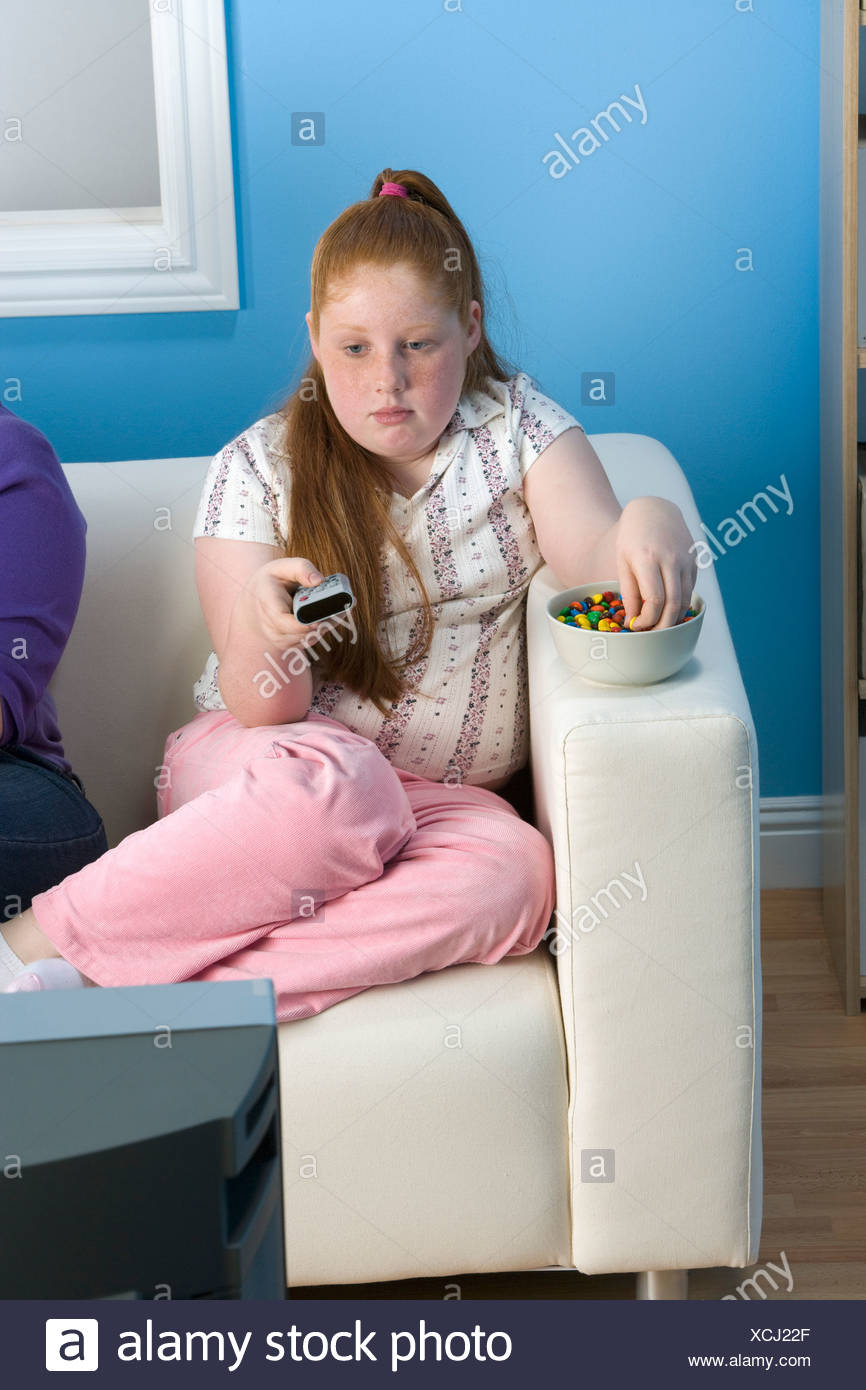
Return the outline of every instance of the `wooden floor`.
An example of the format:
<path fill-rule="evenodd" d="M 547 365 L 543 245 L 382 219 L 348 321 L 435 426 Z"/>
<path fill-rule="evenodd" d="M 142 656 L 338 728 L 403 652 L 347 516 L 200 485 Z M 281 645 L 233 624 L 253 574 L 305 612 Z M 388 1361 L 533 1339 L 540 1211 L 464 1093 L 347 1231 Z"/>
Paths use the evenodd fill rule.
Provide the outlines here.
<path fill-rule="evenodd" d="M 866 1015 L 846 1017 L 822 927 L 820 890 L 762 892 L 764 1214 L 758 1263 L 741 1271 L 728 1268 L 694 1270 L 690 1276 L 690 1299 L 717 1299 L 728 1293 L 759 1302 L 762 1294 L 753 1286 L 736 1291 L 756 1270 L 789 1266 L 790 1276 L 770 1270 L 776 1289 L 763 1276 L 760 1283 L 768 1301 L 788 1299 L 866 1299 Z M 450 1277 L 362 1285 L 292 1288 L 288 1297 L 299 1299 L 444 1299 L 634 1299 L 634 1275 L 586 1276 L 571 1272 L 522 1273 L 494 1275 L 456 1274 Z"/>

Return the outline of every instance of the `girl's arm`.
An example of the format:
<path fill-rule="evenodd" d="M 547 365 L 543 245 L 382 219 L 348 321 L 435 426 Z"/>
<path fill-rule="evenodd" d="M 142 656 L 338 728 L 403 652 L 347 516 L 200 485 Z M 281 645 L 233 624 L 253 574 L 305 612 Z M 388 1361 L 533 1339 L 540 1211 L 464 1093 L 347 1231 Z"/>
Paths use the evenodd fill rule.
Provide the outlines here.
<path fill-rule="evenodd" d="M 599 458 L 582 428 L 572 427 L 561 434 L 541 452 L 524 477 L 523 494 L 531 515 L 540 550 L 546 563 L 552 567 L 564 590 L 602 577 L 594 567 L 593 551 L 619 520 L 622 510 Z M 613 569 L 608 564 L 603 572 L 613 574 Z"/>
<path fill-rule="evenodd" d="M 678 506 L 665 498 L 639 497 L 620 507 L 601 462 L 582 429 L 573 427 L 560 434 L 538 457 L 524 476 L 523 493 L 532 518 L 542 557 L 553 570 L 563 589 L 616 577 L 626 608 L 626 621 L 634 617 L 634 630 L 672 626 L 682 618 L 692 596 L 697 572 L 695 544 Z"/>
<path fill-rule="evenodd" d="M 306 717 L 312 701 L 312 671 L 308 664 L 301 669 L 301 659 L 296 659 L 289 671 L 280 646 L 269 640 L 257 628 L 250 596 L 245 589 L 239 594 L 231 615 L 224 651 L 219 660 L 217 682 L 226 706 L 238 721 L 248 727 L 298 722 Z"/>
<path fill-rule="evenodd" d="M 266 639 L 257 626 L 246 584 L 263 565 L 282 556 L 282 552 L 274 545 L 251 541 L 199 536 L 194 540 L 196 585 L 205 620 L 219 664 L 217 683 L 228 712 L 249 728 L 266 724 L 297 722 L 305 717 L 312 701 L 312 674 L 310 670 L 290 672 L 280 654 L 284 647 Z M 261 673 L 270 673 L 271 679 L 262 678 Z"/>

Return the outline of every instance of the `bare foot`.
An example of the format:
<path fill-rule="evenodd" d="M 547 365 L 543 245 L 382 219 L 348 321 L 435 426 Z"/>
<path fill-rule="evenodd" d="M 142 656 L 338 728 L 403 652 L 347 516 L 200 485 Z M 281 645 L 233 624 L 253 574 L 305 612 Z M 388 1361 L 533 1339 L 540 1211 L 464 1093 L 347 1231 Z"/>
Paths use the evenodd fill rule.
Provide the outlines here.
<path fill-rule="evenodd" d="M 27 910 L 6 922 L 0 928 L 7 943 L 20 960 L 26 964 L 38 959 L 51 958 L 62 958 L 60 952 L 40 928 L 32 908 Z"/>

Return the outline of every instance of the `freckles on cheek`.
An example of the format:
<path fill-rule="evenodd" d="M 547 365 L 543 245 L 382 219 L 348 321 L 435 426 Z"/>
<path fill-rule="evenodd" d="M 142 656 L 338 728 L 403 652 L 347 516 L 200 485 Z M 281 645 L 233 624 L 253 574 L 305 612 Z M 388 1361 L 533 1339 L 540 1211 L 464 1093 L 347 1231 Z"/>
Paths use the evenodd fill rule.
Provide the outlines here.
<path fill-rule="evenodd" d="M 440 404 L 443 399 L 447 398 L 450 392 L 450 383 L 449 378 L 453 373 L 448 364 L 441 361 L 437 363 L 428 360 L 417 364 L 412 376 L 412 385 L 430 401 Z"/>
<path fill-rule="evenodd" d="M 358 410 L 363 408 L 364 400 L 364 394 L 355 381 L 348 381 L 344 380 L 341 384 L 341 398 L 346 407 L 350 409 Z"/>
<path fill-rule="evenodd" d="M 333 400 L 350 409 L 360 396 L 357 383 L 353 378 L 351 373 L 347 372 L 343 366 L 330 367 L 327 378 L 329 390 Z"/>

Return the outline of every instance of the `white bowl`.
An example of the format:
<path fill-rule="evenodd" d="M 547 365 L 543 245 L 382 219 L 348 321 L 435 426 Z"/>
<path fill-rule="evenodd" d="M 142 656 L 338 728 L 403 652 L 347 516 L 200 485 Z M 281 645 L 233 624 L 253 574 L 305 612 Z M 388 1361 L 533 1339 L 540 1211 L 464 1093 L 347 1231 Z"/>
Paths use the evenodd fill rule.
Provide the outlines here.
<path fill-rule="evenodd" d="M 599 632 L 559 621 L 556 615 L 571 602 L 604 591 L 620 592 L 616 580 L 581 585 L 558 593 L 546 602 L 546 611 L 558 653 L 567 665 L 586 679 L 605 685 L 645 685 L 664 680 L 681 669 L 695 651 L 705 612 L 705 602 L 695 593 L 689 606 L 696 610 L 696 616 L 673 627 L 614 633 Z"/>

